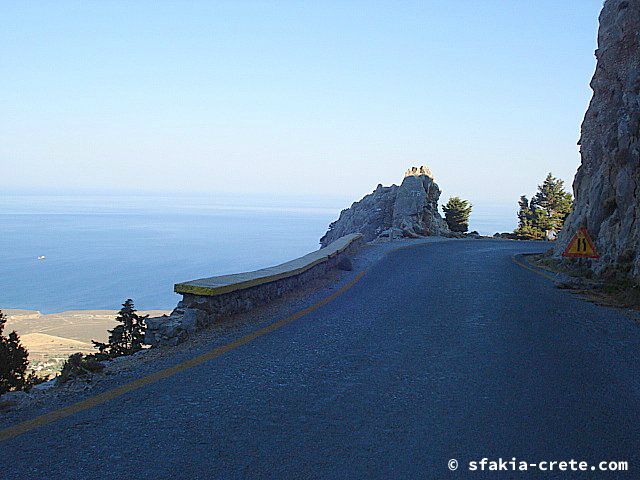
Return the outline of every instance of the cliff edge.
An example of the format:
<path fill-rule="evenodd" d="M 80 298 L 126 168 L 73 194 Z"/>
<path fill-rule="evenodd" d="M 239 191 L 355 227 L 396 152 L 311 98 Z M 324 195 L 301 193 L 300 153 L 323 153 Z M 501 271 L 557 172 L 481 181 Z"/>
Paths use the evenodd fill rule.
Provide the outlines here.
<path fill-rule="evenodd" d="M 554 255 L 559 255 L 579 226 L 584 225 L 591 235 L 601 256 L 599 260 L 591 262 L 591 267 L 596 274 L 629 274 L 636 277 L 640 276 L 640 193 L 638 189 L 640 163 L 640 0 L 606 0 L 599 18 L 598 47 L 596 51 L 597 65 L 591 84 L 593 96 L 583 121 L 580 141 L 581 163 L 573 183 L 575 199 L 574 208 L 558 238 Z"/>
<path fill-rule="evenodd" d="M 320 244 L 324 247 L 342 236 L 353 233 L 362 233 L 365 242 L 377 239 L 390 239 L 404 237 L 416 238 L 422 236 L 449 234 L 449 229 L 438 211 L 438 202 L 441 192 L 430 170 L 426 166 L 408 168 L 400 186 L 394 185 L 383 187 L 380 183 L 373 192 L 343 211 L 337 220 L 330 224 L 328 231 L 320 240 Z"/>

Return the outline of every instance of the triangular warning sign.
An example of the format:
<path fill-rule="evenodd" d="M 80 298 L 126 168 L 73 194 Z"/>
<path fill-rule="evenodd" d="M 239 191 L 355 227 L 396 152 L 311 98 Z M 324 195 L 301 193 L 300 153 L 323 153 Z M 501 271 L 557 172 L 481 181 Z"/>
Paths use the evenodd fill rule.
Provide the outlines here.
<path fill-rule="evenodd" d="M 600 257 L 596 250 L 594 245 L 585 227 L 581 226 L 571 240 L 562 254 L 561 256 L 577 258 L 598 258 Z"/>

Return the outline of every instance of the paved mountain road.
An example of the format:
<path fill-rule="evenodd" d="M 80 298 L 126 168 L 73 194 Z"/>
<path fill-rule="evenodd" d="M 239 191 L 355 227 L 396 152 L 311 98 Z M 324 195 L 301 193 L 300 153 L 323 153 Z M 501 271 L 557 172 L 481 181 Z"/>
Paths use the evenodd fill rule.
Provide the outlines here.
<path fill-rule="evenodd" d="M 292 323 L 207 362 L 57 422 L 33 430 L 0 444 L 0 479 L 329 478 L 455 478 L 483 476 L 467 470 L 467 462 L 483 458 L 516 458 L 534 462 L 545 460 L 628 460 L 631 472 L 609 478 L 640 478 L 640 326 L 623 312 L 590 304 L 567 292 L 555 289 L 551 282 L 512 263 L 513 253 L 543 251 L 545 246 L 537 243 L 479 240 L 436 243 L 395 251 L 370 268 L 361 280 L 336 299 Z M 453 457 L 461 463 L 457 472 L 450 472 L 446 463 Z M 556 478 L 597 478 L 564 472 Z M 501 478 L 516 478 L 515 473 L 502 473 Z"/>

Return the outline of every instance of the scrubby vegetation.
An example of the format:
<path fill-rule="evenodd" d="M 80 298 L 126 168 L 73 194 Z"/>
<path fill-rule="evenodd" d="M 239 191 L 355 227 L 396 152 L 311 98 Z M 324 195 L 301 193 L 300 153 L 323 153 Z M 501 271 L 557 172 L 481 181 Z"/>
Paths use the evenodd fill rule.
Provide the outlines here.
<path fill-rule="evenodd" d="M 353 269 L 352 261 L 348 256 L 344 255 L 338 260 L 338 262 L 336 266 L 339 270 L 348 271 L 352 271 Z"/>
<path fill-rule="evenodd" d="M 104 369 L 104 365 L 100 363 L 95 354 L 85 355 L 81 353 L 75 353 L 68 358 L 64 364 L 60 374 L 57 378 L 57 383 L 64 383 L 73 378 L 80 376 L 99 372 Z"/>
<path fill-rule="evenodd" d="M 574 280 L 559 282 L 560 288 L 567 288 L 577 291 L 586 299 L 602 305 L 640 310 L 640 286 L 636 280 L 630 276 L 626 268 L 611 267 L 602 274 L 595 277 L 592 270 L 589 266 L 590 259 L 575 259 L 557 258 L 552 255 L 552 249 L 544 254 L 529 255 L 528 259 L 531 264 L 552 272 L 564 274 Z"/>
<path fill-rule="evenodd" d="M 445 220 L 449 228 L 453 232 L 463 233 L 468 231 L 469 223 L 469 218 L 472 210 L 472 206 L 467 200 L 463 200 L 457 196 L 450 198 L 446 205 L 443 205 L 443 210 L 445 214 Z"/>
<path fill-rule="evenodd" d="M 524 195 L 519 198 L 518 226 L 514 232 L 521 238 L 534 239 L 543 239 L 555 236 L 562 228 L 565 220 L 571 210 L 573 202 L 572 195 L 565 191 L 563 180 L 556 178 L 550 172 L 542 184 L 538 186 L 538 191 L 530 201 Z"/>
<path fill-rule="evenodd" d="M 18 334 L 14 331 L 10 332 L 6 337 L 3 333 L 6 322 L 6 317 L 0 310 L 0 395 L 12 391 L 16 391 L 23 390 L 28 391 L 32 386 L 45 380 L 38 378 L 33 371 L 27 373 L 29 365 L 28 358 L 28 352 L 25 347 L 21 344 Z"/>

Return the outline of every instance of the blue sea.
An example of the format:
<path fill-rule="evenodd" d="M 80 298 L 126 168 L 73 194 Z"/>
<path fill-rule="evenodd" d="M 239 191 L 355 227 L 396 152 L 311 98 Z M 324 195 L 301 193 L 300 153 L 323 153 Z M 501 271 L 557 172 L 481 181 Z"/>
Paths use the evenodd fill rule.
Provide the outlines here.
<path fill-rule="evenodd" d="M 268 198 L 223 195 L 195 197 L 189 196 L 152 196 L 86 195 L 75 196 L 53 195 L 3 195 L 0 199 L 0 309 L 16 308 L 38 310 L 44 313 L 83 309 L 118 309 L 125 299 L 132 298 L 139 309 L 172 309 L 181 297 L 172 292 L 174 283 L 204 277 L 254 270 L 290 260 L 319 248 L 318 240 L 343 207 L 350 206 L 345 200 L 296 198 L 275 201 Z M 471 227 L 485 234 L 514 229 L 512 208 L 491 208 L 479 211 Z"/>

